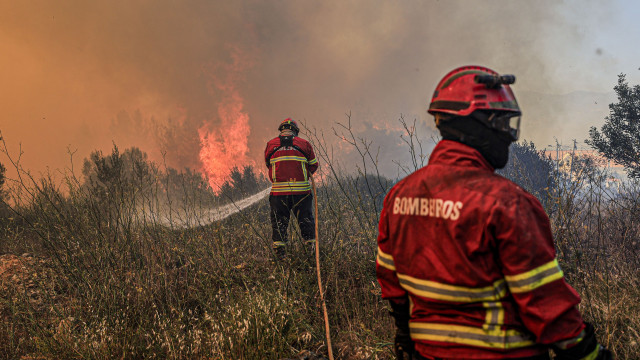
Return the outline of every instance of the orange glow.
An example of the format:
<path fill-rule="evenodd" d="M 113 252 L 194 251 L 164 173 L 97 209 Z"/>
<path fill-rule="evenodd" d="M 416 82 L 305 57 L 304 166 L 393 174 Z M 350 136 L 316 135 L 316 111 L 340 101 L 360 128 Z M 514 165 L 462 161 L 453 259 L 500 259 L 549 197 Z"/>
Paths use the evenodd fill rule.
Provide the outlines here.
<path fill-rule="evenodd" d="M 233 167 L 244 168 L 242 167 L 255 164 L 248 156 L 248 139 L 250 132 L 249 115 L 244 109 L 244 100 L 237 88 L 244 72 L 252 64 L 238 48 L 231 48 L 232 63 L 219 67 L 224 76 L 223 78 L 213 77 L 212 85 L 223 94 L 217 108 L 220 122 L 215 125 L 211 122 L 207 122 L 198 129 L 201 147 L 199 155 L 203 168 L 203 172 L 207 177 L 212 188 L 216 191 L 228 177 Z"/>

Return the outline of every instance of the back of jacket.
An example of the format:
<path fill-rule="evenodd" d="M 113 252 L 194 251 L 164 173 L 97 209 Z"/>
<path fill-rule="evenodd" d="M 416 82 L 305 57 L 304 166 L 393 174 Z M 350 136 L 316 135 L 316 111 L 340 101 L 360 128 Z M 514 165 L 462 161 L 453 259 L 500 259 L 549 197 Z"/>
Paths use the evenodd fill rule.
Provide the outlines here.
<path fill-rule="evenodd" d="M 308 141 L 296 136 L 293 139 L 293 146 L 282 146 L 280 137 L 276 137 L 268 142 L 265 150 L 265 160 L 269 171 L 269 178 L 272 183 L 271 195 L 277 195 L 309 194 L 311 191 L 311 186 L 309 182 L 309 176 L 313 174 L 318 168 L 318 162 L 312 147 Z"/>
<path fill-rule="evenodd" d="M 557 262 L 548 218 L 537 199 L 510 181 L 494 173 L 493 169 L 475 149 L 454 141 L 443 140 L 436 146 L 427 165 L 398 183 L 386 196 L 379 226 L 377 272 L 383 298 L 389 299 L 409 297 L 411 304 L 410 332 L 417 349 L 424 355 L 449 359 L 494 359 L 532 356 L 546 352 L 547 345 L 579 336 L 584 326 L 576 306 L 580 300 L 575 290 L 566 283 Z"/>

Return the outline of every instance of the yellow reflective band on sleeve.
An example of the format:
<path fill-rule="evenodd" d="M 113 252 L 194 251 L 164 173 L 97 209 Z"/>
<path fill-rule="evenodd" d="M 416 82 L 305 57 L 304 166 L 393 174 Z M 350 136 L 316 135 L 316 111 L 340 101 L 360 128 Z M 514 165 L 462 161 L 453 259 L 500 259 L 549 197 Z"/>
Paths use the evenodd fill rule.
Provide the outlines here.
<path fill-rule="evenodd" d="M 318 162 L 317 159 L 318 158 L 315 158 L 311 160 L 308 162 L 310 165 L 316 164 Z"/>
<path fill-rule="evenodd" d="M 485 348 L 502 349 L 510 349 L 530 346 L 535 344 L 533 340 L 528 336 L 513 330 L 502 330 L 498 328 L 491 330 L 467 326 L 447 324 L 411 322 L 410 327 L 411 338 L 415 340 L 421 340 L 459 344 Z"/>
<path fill-rule="evenodd" d="M 539 287 L 559 279 L 563 279 L 563 273 L 559 266 L 557 259 L 554 260 L 527 272 L 516 275 L 509 275 L 505 276 L 505 280 L 506 280 L 512 293 L 519 293 L 531 291 Z"/>
<path fill-rule="evenodd" d="M 381 266 L 393 271 L 396 271 L 394 260 L 392 256 L 392 255 L 384 253 L 380 248 L 379 246 L 378 248 L 377 263 Z"/>
<path fill-rule="evenodd" d="M 427 298 L 456 302 L 465 302 L 496 301 L 506 296 L 507 288 L 505 281 L 502 279 L 498 280 L 489 286 L 475 288 L 451 285 L 425 280 L 415 278 L 401 273 L 397 273 L 401 286 L 409 292 L 415 295 Z"/>
<path fill-rule="evenodd" d="M 305 157 L 295 156 L 281 156 L 279 157 L 273 157 L 270 161 L 272 164 L 277 162 L 284 161 L 292 161 L 307 162 L 307 160 Z"/>
<path fill-rule="evenodd" d="M 598 345 L 590 354 L 580 360 L 593 360 L 597 359 L 600 351 L 601 345 L 598 344 Z"/>

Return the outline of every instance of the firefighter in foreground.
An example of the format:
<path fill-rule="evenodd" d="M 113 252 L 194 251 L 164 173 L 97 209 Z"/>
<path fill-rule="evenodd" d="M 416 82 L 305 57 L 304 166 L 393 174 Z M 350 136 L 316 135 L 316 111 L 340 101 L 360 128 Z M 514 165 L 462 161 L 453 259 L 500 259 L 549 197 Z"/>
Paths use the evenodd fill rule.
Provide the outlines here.
<path fill-rule="evenodd" d="M 269 141 L 265 150 L 265 159 L 272 187 L 269 199 L 271 211 L 270 216 L 272 227 L 272 237 L 274 250 L 278 259 L 283 260 L 286 254 L 287 230 L 291 212 L 293 212 L 298 221 L 302 237 L 310 248 L 315 246 L 315 234 L 314 229 L 315 225 L 313 213 L 313 200 L 309 178 L 318 168 L 318 163 L 311 144 L 298 136 L 299 128 L 295 120 L 287 118 L 277 127 L 280 132 L 279 136 Z"/>
<path fill-rule="evenodd" d="M 430 156 L 429 163 L 394 186 L 386 196 L 379 224 L 377 275 L 383 298 L 389 300 L 397 328 L 395 347 L 398 358 L 429 359 L 549 359 L 549 349 L 553 348 L 557 359 L 611 359 L 611 353 L 596 341 L 593 327 L 583 321 L 576 307 L 580 300 L 579 295 L 565 280 L 556 257 L 549 220 L 538 200 L 510 181 L 494 173 L 495 169 L 503 168 L 507 163 L 509 145 L 518 139 L 520 110 L 510 86 L 516 79 L 511 75 L 500 75 L 489 69 L 478 66 L 466 66 L 451 71 L 438 84 L 429 107 L 442 137 Z"/>

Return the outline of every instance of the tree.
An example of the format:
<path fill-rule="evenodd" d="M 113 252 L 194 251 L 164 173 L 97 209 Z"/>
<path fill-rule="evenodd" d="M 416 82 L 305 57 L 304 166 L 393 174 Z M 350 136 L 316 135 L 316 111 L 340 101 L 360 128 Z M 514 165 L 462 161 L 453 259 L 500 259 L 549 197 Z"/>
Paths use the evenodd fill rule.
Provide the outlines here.
<path fill-rule="evenodd" d="M 629 177 L 640 178 L 640 85 L 629 86 L 624 73 L 618 76 L 618 83 L 614 88 L 618 98 L 618 102 L 609 105 L 610 112 L 606 119 L 600 133 L 595 127 L 591 127 L 589 132 L 590 138 L 584 141 L 598 151 L 602 156 L 623 166 Z"/>
<path fill-rule="evenodd" d="M 496 171 L 501 175 L 511 180 L 538 198 L 544 205 L 547 200 L 547 191 L 554 188 L 555 184 L 554 171 L 554 165 L 550 158 L 544 156 L 544 152 L 537 150 L 533 142 L 528 142 L 524 141 L 521 143 L 513 143 L 510 148 L 510 154 L 508 163 L 504 168 Z"/>
<path fill-rule="evenodd" d="M 6 179 L 6 169 L 2 163 L 0 163 L 0 223 L 8 216 L 9 210 L 8 212 L 9 207 L 5 201 L 7 194 L 4 188 L 4 186 Z"/>
<path fill-rule="evenodd" d="M 84 187 L 94 196 L 103 201 L 113 201 L 117 198 L 123 197 L 130 197 L 144 193 L 150 189 L 154 181 L 157 170 L 154 164 L 149 161 L 147 154 L 135 147 L 127 149 L 121 154 L 115 143 L 111 155 L 105 155 L 100 151 L 96 151 L 92 152 L 89 158 L 84 160 L 83 168 L 82 172 L 84 177 Z"/>
<path fill-rule="evenodd" d="M 265 188 L 267 186 L 268 182 L 264 176 L 255 172 L 253 166 L 249 165 L 242 168 L 235 167 L 232 169 L 228 179 L 223 184 L 220 189 L 220 194 L 224 197 L 236 200 L 247 195 L 254 194 Z"/>
<path fill-rule="evenodd" d="M 5 175 L 6 169 L 2 163 L 0 163 L 0 200 L 2 200 L 4 194 L 4 190 L 3 188 L 5 181 Z"/>

